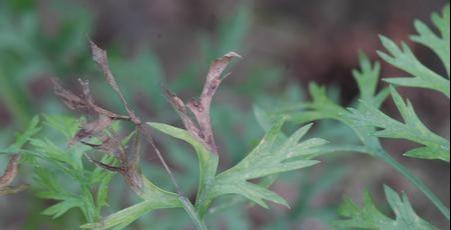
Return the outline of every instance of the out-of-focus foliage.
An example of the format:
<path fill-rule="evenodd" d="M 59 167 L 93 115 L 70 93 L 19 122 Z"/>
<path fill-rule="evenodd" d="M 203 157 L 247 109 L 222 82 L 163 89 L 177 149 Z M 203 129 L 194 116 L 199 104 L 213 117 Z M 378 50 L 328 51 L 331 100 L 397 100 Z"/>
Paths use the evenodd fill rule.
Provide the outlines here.
<path fill-rule="evenodd" d="M 31 82 L 44 76 L 53 75 L 63 76 L 72 73 L 87 70 L 86 45 L 85 40 L 91 29 L 91 18 L 87 11 L 70 3 L 71 10 L 62 15 L 54 15 L 51 20 L 58 21 L 59 25 L 54 32 L 43 32 L 45 25 L 34 8 L 36 3 L 33 1 L 23 4 L 19 7 L 9 1 L 1 1 L 0 6 L 0 95 L 12 117 L 14 117 L 13 121 L 16 126 L 24 126 L 38 108 L 35 107 L 28 88 Z M 53 4 L 57 8 L 69 7 L 69 2 L 65 5 L 61 2 Z M 50 102 L 46 107 L 53 110 L 56 105 Z"/>
<path fill-rule="evenodd" d="M 387 200 L 391 208 L 396 216 L 395 219 L 391 219 L 379 211 L 368 192 L 364 193 L 364 200 L 363 207 L 360 207 L 350 199 L 347 199 L 343 202 L 338 211 L 341 216 L 348 219 L 341 220 L 335 222 L 335 226 L 345 229 L 351 228 L 368 229 L 405 230 L 409 229 L 428 230 L 437 230 L 437 228 L 420 218 L 413 209 L 405 193 L 400 196 L 392 189 L 388 186 L 384 186 L 385 194 Z"/>

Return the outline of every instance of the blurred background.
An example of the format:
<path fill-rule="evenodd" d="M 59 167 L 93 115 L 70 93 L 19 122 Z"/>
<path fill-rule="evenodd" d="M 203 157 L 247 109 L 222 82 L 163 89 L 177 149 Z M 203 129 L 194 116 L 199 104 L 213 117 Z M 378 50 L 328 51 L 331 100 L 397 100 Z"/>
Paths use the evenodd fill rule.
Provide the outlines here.
<path fill-rule="evenodd" d="M 179 120 L 163 96 L 160 84 L 166 85 L 184 98 L 198 96 L 208 67 L 213 59 L 231 51 L 239 52 L 244 58 L 234 64 L 232 75 L 224 82 L 215 98 L 212 114 L 214 126 L 221 151 L 221 169 L 229 167 L 241 159 L 261 137 L 264 132 L 257 123 L 252 110 L 254 104 L 265 105 L 274 102 L 298 102 L 309 99 L 304 90 L 311 80 L 329 86 L 334 97 L 345 105 L 350 105 L 359 93 L 350 71 L 357 66 L 357 51 L 362 49 L 374 60 L 378 59 L 374 51 L 381 48 L 377 35 L 383 34 L 397 41 L 408 39 L 408 35 L 413 33 L 413 19 L 418 18 L 428 23 L 431 12 L 441 10 L 447 1 L 405 0 L 363 1 L 359 0 L 247 1 L 232 0 L 222 1 L 196 0 L 136 0 L 132 1 L 106 0 L 91 1 L 85 0 L 0 0 L 0 146 L 7 146 L 35 114 L 70 114 L 54 95 L 49 79 L 55 76 L 72 88 L 78 89 L 76 78 L 89 78 L 96 100 L 116 112 L 122 107 L 91 59 L 88 43 L 89 38 L 108 51 L 113 72 L 127 97 L 144 119 L 180 125 Z M 449 229 L 449 225 L 423 195 L 410 185 L 403 177 L 381 161 L 362 155 L 348 155 L 344 157 L 328 157 L 318 166 L 284 175 L 272 188 L 289 201 L 291 209 L 275 206 L 268 210 L 240 203 L 208 217 L 212 229 L 298 229 L 314 230 L 331 229 L 330 222 L 336 218 L 336 207 L 345 195 L 361 200 L 364 188 L 372 192 L 383 209 L 385 204 L 381 184 L 388 184 L 398 191 L 405 190 L 419 214 L 439 227 Z M 36 198 L 30 190 L 19 194 L 0 197 L 0 229 L 76 229 L 84 221 L 76 209 L 55 220 L 39 213 L 54 202 Z M 391 154 L 409 168 L 428 185 L 449 207 L 450 191 L 450 164 L 434 161 L 426 161 L 404 158 L 400 154 L 413 146 L 408 142 L 386 141 L 385 145 Z M 449 101 L 437 93 L 426 90 L 402 89 L 403 95 L 411 99 L 419 115 L 432 130 L 449 139 L 450 126 Z M 157 134 L 157 139 L 166 154 L 184 189 L 195 194 L 197 175 L 197 165 L 194 153 L 185 144 Z M 184 212 L 171 210 L 152 213 L 131 225 L 128 229 L 191 229 L 190 221 Z M 134 204 L 137 199 L 117 175 L 111 185 L 110 204 L 105 215 Z M 317 124 L 312 136 L 320 136 L 336 142 L 356 140 L 347 128 L 328 121 Z M 145 154 L 144 173 L 162 187 L 170 187 L 170 182 L 153 153 L 149 151 Z M 443 70 L 433 53 L 422 47 L 409 43 L 421 60 L 439 72 Z M 383 77 L 397 76 L 403 74 L 383 63 Z M 18 181 L 29 182 L 32 178 L 26 169 L 22 169 Z M 389 99 L 383 110 L 399 118 Z M 4 169 L 8 158 L 0 156 L 0 170 Z"/>

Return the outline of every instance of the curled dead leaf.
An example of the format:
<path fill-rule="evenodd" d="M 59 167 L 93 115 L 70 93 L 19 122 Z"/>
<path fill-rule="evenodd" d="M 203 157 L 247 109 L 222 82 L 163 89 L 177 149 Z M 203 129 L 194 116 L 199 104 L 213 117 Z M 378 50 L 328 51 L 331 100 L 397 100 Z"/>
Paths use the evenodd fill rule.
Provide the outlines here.
<path fill-rule="evenodd" d="M 94 121 L 87 123 L 81 127 L 81 128 L 69 142 L 69 146 L 74 144 L 87 137 L 96 136 L 98 136 L 106 129 L 112 124 L 112 119 L 109 117 L 102 114 L 99 114 L 97 119 Z"/>
<path fill-rule="evenodd" d="M 108 63 L 107 52 L 104 50 L 98 47 L 94 42 L 90 41 L 90 45 L 93 59 L 101 68 L 105 75 L 107 81 L 115 91 L 120 91 L 119 87 L 109 67 Z"/>
<path fill-rule="evenodd" d="M 165 90 L 166 96 L 169 102 L 173 107 L 176 111 L 182 120 L 183 123 L 186 128 L 191 134 L 198 137 L 200 132 L 198 128 L 191 119 L 187 113 L 186 107 L 183 101 L 174 93 L 168 89 Z"/>
<path fill-rule="evenodd" d="M 89 105 L 86 100 L 84 100 L 70 91 L 63 88 L 59 82 L 58 81 L 58 80 L 52 78 L 51 80 L 54 86 L 54 91 L 56 95 L 60 96 L 67 107 L 73 110 L 82 110 L 86 109 L 89 110 L 93 107 Z"/>
<path fill-rule="evenodd" d="M 115 78 L 110 69 L 108 62 L 107 52 L 98 47 L 94 42 L 90 41 L 91 50 L 93 59 L 98 65 L 101 68 L 108 83 L 110 85 L 120 98 L 126 110 L 129 115 L 132 122 L 136 124 L 141 124 L 141 122 L 134 112 L 129 106 L 115 79 Z"/>
<path fill-rule="evenodd" d="M 5 170 L 4 174 L 0 177 L 0 196 L 12 194 L 20 192 L 28 188 L 28 185 L 23 184 L 18 186 L 8 186 L 12 183 L 18 172 L 18 168 L 20 157 L 20 155 L 13 155 L 9 160 L 7 167 Z"/>
<path fill-rule="evenodd" d="M 215 60 L 210 67 L 199 99 L 193 99 L 188 102 L 187 105 L 179 98 L 175 94 L 168 90 L 166 90 L 166 94 L 169 101 L 181 118 L 185 127 L 191 134 L 197 138 L 211 151 L 216 154 L 218 153 L 217 147 L 214 139 L 214 135 L 211 123 L 210 112 L 211 101 L 224 77 L 221 76 L 233 58 L 241 58 L 241 56 L 234 52 L 230 52 L 222 57 Z M 197 126 L 187 114 L 186 107 L 193 113 L 197 122 Z M 228 76 L 229 74 L 224 75 Z"/>
<path fill-rule="evenodd" d="M 83 92 L 83 96 L 78 96 L 74 93 L 69 90 L 63 88 L 57 79 L 51 79 L 54 86 L 55 94 L 61 97 L 63 101 L 67 107 L 73 110 L 80 110 L 78 111 L 103 115 L 109 117 L 114 120 L 128 120 L 131 118 L 128 116 L 120 115 L 112 112 L 101 107 L 96 104 L 90 92 L 89 82 L 86 80 L 79 79 Z"/>
<path fill-rule="evenodd" d="M 10 185 L 16 176 L 18 171 L 18 168 L 20 157 L 19 155 L 12 155 L 10 159 L 9 160 L 7 167 L 4 172 L 4 173 L 0 178 L 0 188 L 5 187 Z"/>
<path fill-rule="evenodd" d="M 13 186 L 0 187 L 0 196 L 13 194 L 21 192 L 25 190 L 29 187 L 29 185 L 23 184 L 22 185 L 16 186 L 13 187 Z"/>

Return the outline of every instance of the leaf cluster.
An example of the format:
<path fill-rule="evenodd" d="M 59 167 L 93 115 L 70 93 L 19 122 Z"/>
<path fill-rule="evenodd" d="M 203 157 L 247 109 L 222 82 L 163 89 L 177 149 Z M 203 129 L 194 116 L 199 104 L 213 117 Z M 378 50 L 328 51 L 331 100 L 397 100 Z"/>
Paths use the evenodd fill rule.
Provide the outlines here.
<path fill-rule="evenodd" d="M 436 33 L 422 22 L 416 19 L 415 25 L 418 35 L 411 36 L 412 41 L 424 45 L 437 54 L 446 70 L 446 76 L 441 76 L 420 62 L 406 43 L 401 43 L 401 49 L 389 38 L 381 36 L 381 41 L 388 53 L 378 52 L 379 56 L 390 64 L 412 75 L 412 77 L 394 78 L 383 79 L 391 85 L 378 91 L 378 82 L 381 68 L 378 62 L 372 63 L 364 54 L 360 52 L 360 69 L 352 71 L 360 92 L 358 100 L 349 108 L 345 108 L 333 100 L 327 95 L 326 88 L 312 83 L 309 88 L 312 101 L 303 103 L 285 106 L 275 112 L 258 108 L 259 114 L 267 120 L 274 122 L 282 116 L 287 116 L 291 122 L 302 124 L 308 122 L 326 119 L 336 120 L 346 125 L 352 129 L 360 140 L 360 144 L 338 145 L 330 145 L 321 149 L 326 152 L 353 152 L 369 154 L 386 162 L 402 174 L 414 185 L 425 194 L 449 221 L 449 210 L 424 183 L 413 175 L 409 170 L 393 159 L 380 143 L 380 138 L 404 139 L 423 145 L 408 151 L 405 156 L 423 159 L 449 161 L 450 155 L 450 146 L 449 141 L 430 130 L 415 113 L 412 103 L 401 96 L 395 86 L 419 87 L 435 90 L 442 93 L 449 98 L 449 42 L 449 22 L 450 8 L 448 3 L 440 14 L 434 13 L 431 18 L 439 33 Z M 408 229 L 414 223 L 418 224 L 423 229 L 434 229 L 415 215 L 406 198 L 401 199 L 395 196 L 391 189 L 386 188 L 387 199 L 397 214 L 397 222 L 391 222 L 377 213 L 367 197 L 364 210 L 357 208 L 348 201 L 345 206 L 347 207 L 342 214 L 346 217 L 352 217 L 351 221 L 344 221 L 341 226 L 348 227 L 361 227 L 371 229 Z M 380 107 L 389 95 L 392 98 L 403 120 L 399 121 L 381 111 Z"/>
<path fill-rule="evenodd" d="M 31 164 L 33 168 L 33 189 L 36 195 L 41 198 L 58 201 L 57 203 L 45 209 L 42 213 L 57 218 L 64 214 L 72 208 L 79 208 L 87 221 L 94 221 L 100 218 L 102 208 L 107 205 L 108 193 L 108 186 L 114 174 L 91 165 L 84 156 L 91 150 L 89 148 L 79 145 L 69 148 L 62 143 L 69 141 L 76 132 L 80 125 L 80 121 L 73 118 L 62 116 L 45 116 L 43 123 L 48 132 L 64 137 L 64 142 L 55 142 L 56 138 L 50 139 L 46 137 L 38 137 L 30 138 L 30 150 L 25 150 L 24 155 L 27 159 L 27 163 Z M 115 162 L 112 157 L 106 156 L 101 160 L 104 164 Z"/>
<path fill-rule="evenodd" d="M 94 61 L 98 63 L 104 74 L 108 83 L 117 94 L 123 103 L 128 115 L 119 115 L 96 105 L 86 82 L 81 80 L 84 95 L 78 96 L 70 91 L 64 89 L 56 82 L 56 92 L 70 109 L 87 110 L 97 115 L 96 121 L 83 124 L 75 133 L 71 139 L 70 144 L 79 142 L 87 146 L 104 152 L 114 157 L 119 162 L 119 166 L 113 166 L 106 163 L 93 161 L 96 165 L 107 170 L 121 173 L 131 187 L 144 201 L 104 218 L 100 222 L 83 225 L 82 228 L 97 228 L 124 227 L 146 213 L 155 209 L 179 207 L 184 209 L 189 215 L 198 229 L 206 229 L 203 219 L 214 199 L 220 196 L 228 194 L 236 194 L 241 195 L 265 207 L 265 200 L 289 206 L 282 197 L 262 186 L 248 182 L 250 180 L 314 165 L 319 161 L 310 160 L 310 155 L 317 153 L 315 147 L 323 145 L 325 141 L 313 138 L 299 143 L 300 139 L 304 136 L 312 125 L 305 126 L 288 138 L 282 139 L 280 137 L 283 120 L 277 123 L 254 149 L 241 161 L 235 166 L 217 175 L 217 167 L 219 159 L 219 152 L 215 142 L 210 115 L 210 105 L 213 97 L 221 82 L 225 78 L 221 75 L 233 57 L 238 57 L 236 53 L 230 53 L 221 58 L 214 61 L 209 70 L 205 84 L 199 99 L 189 101 L 187 105 L 173 93 L 167 90 L 168 99 L 182 119 L 186 130 L 160 123 L 146 123 L 152 127 L 176 138 L 184 140 L 193 146 L 197 153 L 200 173 L 197 197 L 194 205 L 185 197 L 159 150 L 155 145 L 149 131 L 129 106 L 109 67 L 106 52 L 91 43 Z M 177 193 L 172 193 L 159 187 L 138 172 L 139 150 L 134 153 L 126 150 L 119 145 L 111 145 L 109 141 L 115 137 L 104 138 L 105 132 L 109 129 L 112 120 L 119 120 L 131 122 L 136 126 L 136 131 L 134 147 L 140 146 L 138 138 L 141 135 L 149 142 L 173 181 Z M 96 145 L 85 141 L 88 137 L 96 137 L 102 142 Z M 196 120 L 191 119 L 188 108 Z"/>

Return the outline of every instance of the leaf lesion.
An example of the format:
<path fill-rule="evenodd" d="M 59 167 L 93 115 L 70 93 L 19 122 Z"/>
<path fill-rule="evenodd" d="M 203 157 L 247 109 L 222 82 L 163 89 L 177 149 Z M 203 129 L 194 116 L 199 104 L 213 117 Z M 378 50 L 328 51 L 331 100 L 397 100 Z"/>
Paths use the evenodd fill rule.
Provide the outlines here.
<path fill-rule="evenodd" d="M 23 191 L 28 188 L 28 185 L 24 184 L 16 186 L 11 186 L 12 182 L 16 178 L 18 171 L 20 158 L 21 158 L 19 154 L 15 154 L 10 157 L 7 166 L 4 172 L 0 177 L 0 196 L 3 195 L 7 195 L 17 193 Z"/>

